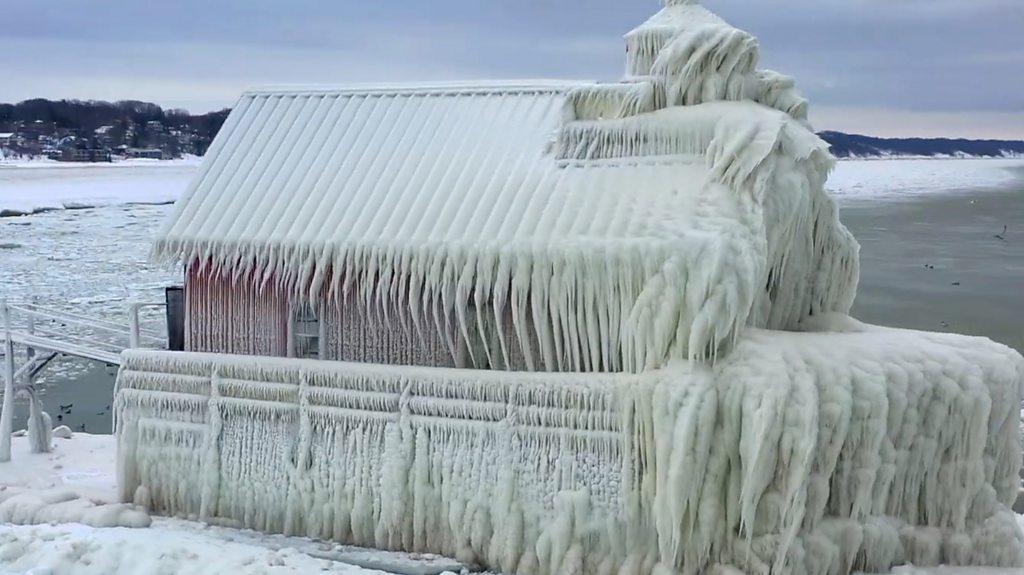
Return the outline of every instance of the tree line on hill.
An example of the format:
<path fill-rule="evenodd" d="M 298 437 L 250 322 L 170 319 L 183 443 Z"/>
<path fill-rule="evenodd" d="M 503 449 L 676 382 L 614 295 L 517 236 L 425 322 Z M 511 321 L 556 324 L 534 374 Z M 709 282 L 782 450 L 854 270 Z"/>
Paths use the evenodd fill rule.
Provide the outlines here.
<path fill-rule="evenodd" d="M 63 159 L 76 158 L 107 158 L 112 154 L 155 153 L 164 158 L 179 157 L 183 154 L 203 155 L 227 117 L 229 109 L 194 115 L 183 109 L 165 109 L 153 103 L 129 100 L 114 102 L 97 101 L 32 99 L 15 104 L 0 104 L 0 147 L 16 153 L 32 155 L 56 155 Z M 893 139 L 826 131 L 818 134 L 830 144 L 833 154 L 840 158 L 908 157 L 1001 157 L 1024 156 L 1024 141 L 907 138 Z"/>
<path fill-rule="evenodd" d="M 32 99 L 15 104 L 0 104 L 0 145 L 10 153 L 33 156 L 44 155 L 67 159 L 70 152 L 87 151 L 108 159 L 111 154 L 137 154 L 143 152 L 163 158 L 179 157 L 183 154 L 203 155 L 229 113 L 228 109 L 196 115 L 181 109 L 165 109 L 153 103 L 129 100 L 114 102 L 97 101 Z M 83 155 L 71 153 L 76 158 Z"/>
<path fill-rule="evenodd" d="M 983 158 L 1016 157 L 1024 156 L 1024 141 L 998 140 L 980 140 L 933 138 L 883 138 L 829 131 L 825 131 L 818 134 L 830 144 L 832 153 L 839 158 L 914 157 L 976 157 Z"/>

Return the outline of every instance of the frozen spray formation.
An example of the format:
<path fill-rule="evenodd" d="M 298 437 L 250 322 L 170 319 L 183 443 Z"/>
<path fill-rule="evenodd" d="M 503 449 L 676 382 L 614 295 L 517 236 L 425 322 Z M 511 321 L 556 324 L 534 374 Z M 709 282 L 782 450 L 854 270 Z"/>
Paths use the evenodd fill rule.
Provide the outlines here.
<path fill-rule="evenodd" d="M 129 352 L 118 379 L 119 482 L 123 498 L 169 514 L 231 518 L 250 528 L 333 539 L 380 548 L 430 550 L 512 573 L 698 573 L 711 564 L 733 564 L 750 573 L 848 573 L 856 569 L 883 572 L 896 563 L 1020 565 L 1024 548 L 1009 504 L 1017 492 L 1019 387 L 1024 367 L 1014 352 L 985 340 L 866 327 L 849 333 L 748 331 L 732 354 L 712 366 L 686 363 L 641 374 L 561 374 L 422 368 L 204 354 Z"/>
<path fill-rule="evenodd" d="M 822 188 L 834 159 L 806 124 L 806 104 L 787 77 L 757 69 L 758 42 L 691 1 L 669 1 L 661 12 L 627 35 L 627 77 L 615 85 L 539 83 L 252 92 L 242 97 L 153 249 L 157 257 L 186 263 L 190 353 L 128 352 L 118 378 L 116 406 L 121 497 L 164 513 L 233 520 L 244 526 L 392 549 L 432 551 L 520 575 L 698 573 L 721 563 L 752 573 L 836 574 L 886 570 L 895 563 L 1024 566 L 1024 543 L 1009 507 L 1016 496 L 1021 455 L 1018 427 L 1024 358 L 988 340 L 871 327 L 847 318 L 858 279 L 857 247 Z M 289 315 L 305 302 L 319 314 L 320 361 L 274 357 L 294 348 Z M 353 353 L 352 334 L 373 334 L 374 353 Z"/>

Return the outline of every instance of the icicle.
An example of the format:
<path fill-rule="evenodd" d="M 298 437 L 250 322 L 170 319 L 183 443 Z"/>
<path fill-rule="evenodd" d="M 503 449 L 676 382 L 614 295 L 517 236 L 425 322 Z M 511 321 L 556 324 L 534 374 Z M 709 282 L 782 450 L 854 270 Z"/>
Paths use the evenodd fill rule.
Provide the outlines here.
<path fill-rule="evenodd" d="M 592 120 L 624 118 L 654 111 L 656 107 L 654 85 L 648 81 L 639 83 L 623 84 L 594 85 L 577 88 L 569 92 L 566 99 L 568 109 L 570 113 L 568 120 Z"/>
<path fill-rule="evenodd" d="M 336 96 L 355 108 L 401 118 L 350 151 L 342 140 L 358 137 L 371 115 L 306 144 L 318 154 L 347 151 L 288 186 L 310 194 L 287 203 L 275 200 L 205 236 L 193 232 L 189 216 L 234 214 L 246 194 L 191 197 L 176 210 L 185 228 L 167 227 L 153 254 L 187 263 L 187 346 L 195 353 L 125 352 L 115 398 L 120 495 L 165 513 L 229 519 L 247 527 L 387 548 L 441 553 L 510 573 L 695 574 L 726 564 L 751 573 L 845 574 L 860 569 L 883 571 L 902 561 L 1024 566 L 1024 539 L 1008 507 L 1017 496 L 1024 358 L 984 340 L 873 328 L 846 318 L 856 292 L 859 250 L 822 186 L 835 161 L 807 125 L 807 106 L 790 78 L 758 69 L 758 42 L 689 0 L 666 0 L 664 9 L 627 36 L 627 78 L 621 85 L 585 86 L 547 99 L 529 114 L 546 116 L 529 153 L 507 149 L 512 133 L 488 141 L 476 128 L 501 109 L 512 116 L 528 106 L 505 92 L 474 95 L 460 124 L 413 161 L 415 130 L 400 129 L 429 112 L 431 96 L 400 94 Z M 284 359 L 289 314 L 299 301 L 313 304 L 327 330 L 330 362 Z M 211 189 L 270 189 L 251 153 Z M 321 100 L 274 94 L 252 108 L 261 117 L 322 104 Z M 282 211 L 313 229 L 288 232 L 259 228 Z M 371 151 L 393 145 L 394 181 L 369 176 L 386 159 Z M 257 121 L 251 140 L 291 128 Z M 519 218 L 503 217 L 515 202 L 530 202 Z M 420 192 L 394 205 L 386 201 L 405 188 Z M 351 196 L 314 195 L 344 185 Z"/>
<path fill-rule="evenodd" d="M 1008 506 L 1017 495 L 1019 394 L 1024 381 L 1024 360 L 1007 348 L 978 339 L 875 328 L 831 315 L 805 325 L 806 329 L 837 329 L 807 334 L 747 331 L 735 352 L 712 367 L 683 363 L 638 375 L 515 373 L 131 350 L 118 376 L 119 481 L 125 498 L 144 497 L 155 511 L 231 518 L 248 527 L 336 539 L 362 545 L 443 553 L 517 572 L 554 575 L 568 568 L 617 572 L 698 572 L 720 563 L 758 572 L 846 573 L 858 569 L 884 570 L 903 560 L 1024 566 L 1024 546 Z"/>

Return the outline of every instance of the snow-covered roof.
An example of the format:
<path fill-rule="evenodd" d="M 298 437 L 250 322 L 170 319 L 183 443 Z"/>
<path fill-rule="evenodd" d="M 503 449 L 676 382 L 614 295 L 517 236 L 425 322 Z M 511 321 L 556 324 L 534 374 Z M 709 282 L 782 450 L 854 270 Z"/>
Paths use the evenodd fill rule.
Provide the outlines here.
<path fill-rule="evenodd" d="M 676 357 L 713 354 L 745 324 L 790 326 L 812 311 L 848 308 L 856 278 L 855 247 L 821 188 L 832 161 L 825 146 L 790 110 L 779 111 L 731 93 L 681 101 L 667 93 L 673 66 L 668 66 L 661 81 L 633 78 L 624 84 L 598 85 L 585 82 L 519 82 L 340 88 L 310 87 L 251 91 L 241 97 L 204 160 L 201 170 L 155 243 L 156 257 L 209 264 L 238 273 L 250 270 L 307 294 L 354 288 L 408 303 L 415 312 L 437 305 L 458 316 L 464 330 L 474 328 L 464 314 L 468 300 L 500 317 L 509 306 L 522 342 L 530 324 L 554 346 L 544 350 L 548 369 L 592 367 L 643 369 Z M 693 57 L 720 63 L 738 47 L 711 34 L 707 51 Z M 668 12 L 704 9 L 690 4 L 666 7 Z"/>

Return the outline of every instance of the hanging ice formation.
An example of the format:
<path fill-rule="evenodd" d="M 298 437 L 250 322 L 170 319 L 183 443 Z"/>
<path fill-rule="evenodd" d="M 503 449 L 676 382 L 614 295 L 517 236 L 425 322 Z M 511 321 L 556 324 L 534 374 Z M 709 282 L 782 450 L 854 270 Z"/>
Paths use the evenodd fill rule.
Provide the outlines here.
<path fill-rule="evenodd" d="M 733 565 L 749 573 L 838 574 L 887 571 L 895 563 L 1024 566 L 1024 540 L 1009 508 L 1017 494 L 1021 449 L 1018 429 L 1024 358 L 984 339 L 868 327 L 847 317 L 858 283 L 857 247 L 822 187 L 834 160 L 806 124 L 807 106 L 787 77 L 757 69 L 758 43 L 692 1 L 670 0 L 662 11 L 628 35 L 627 78 L 615 85 L 537 83 L 247 93 L 231 114 L 198 177 L 155 244 L 155 255 L 188 264 L 190 348 L 224 353 L 128 352 L 118 378 L 116 405 L 121 497 L 165 513 L 231 520 L 245 527 L 320 537 L 384 548 L 437 552 L 521 575 L 700 573 L 715 565 Z M 324 358 L 354 362 L 285 359 L 288 313 L 294 301 L 308 301 L 321 312 Z M 463 348 L 488 370 L 449 368 Z M 397 328 L 420 334 L 420 340 L 387 335 Z"/>

